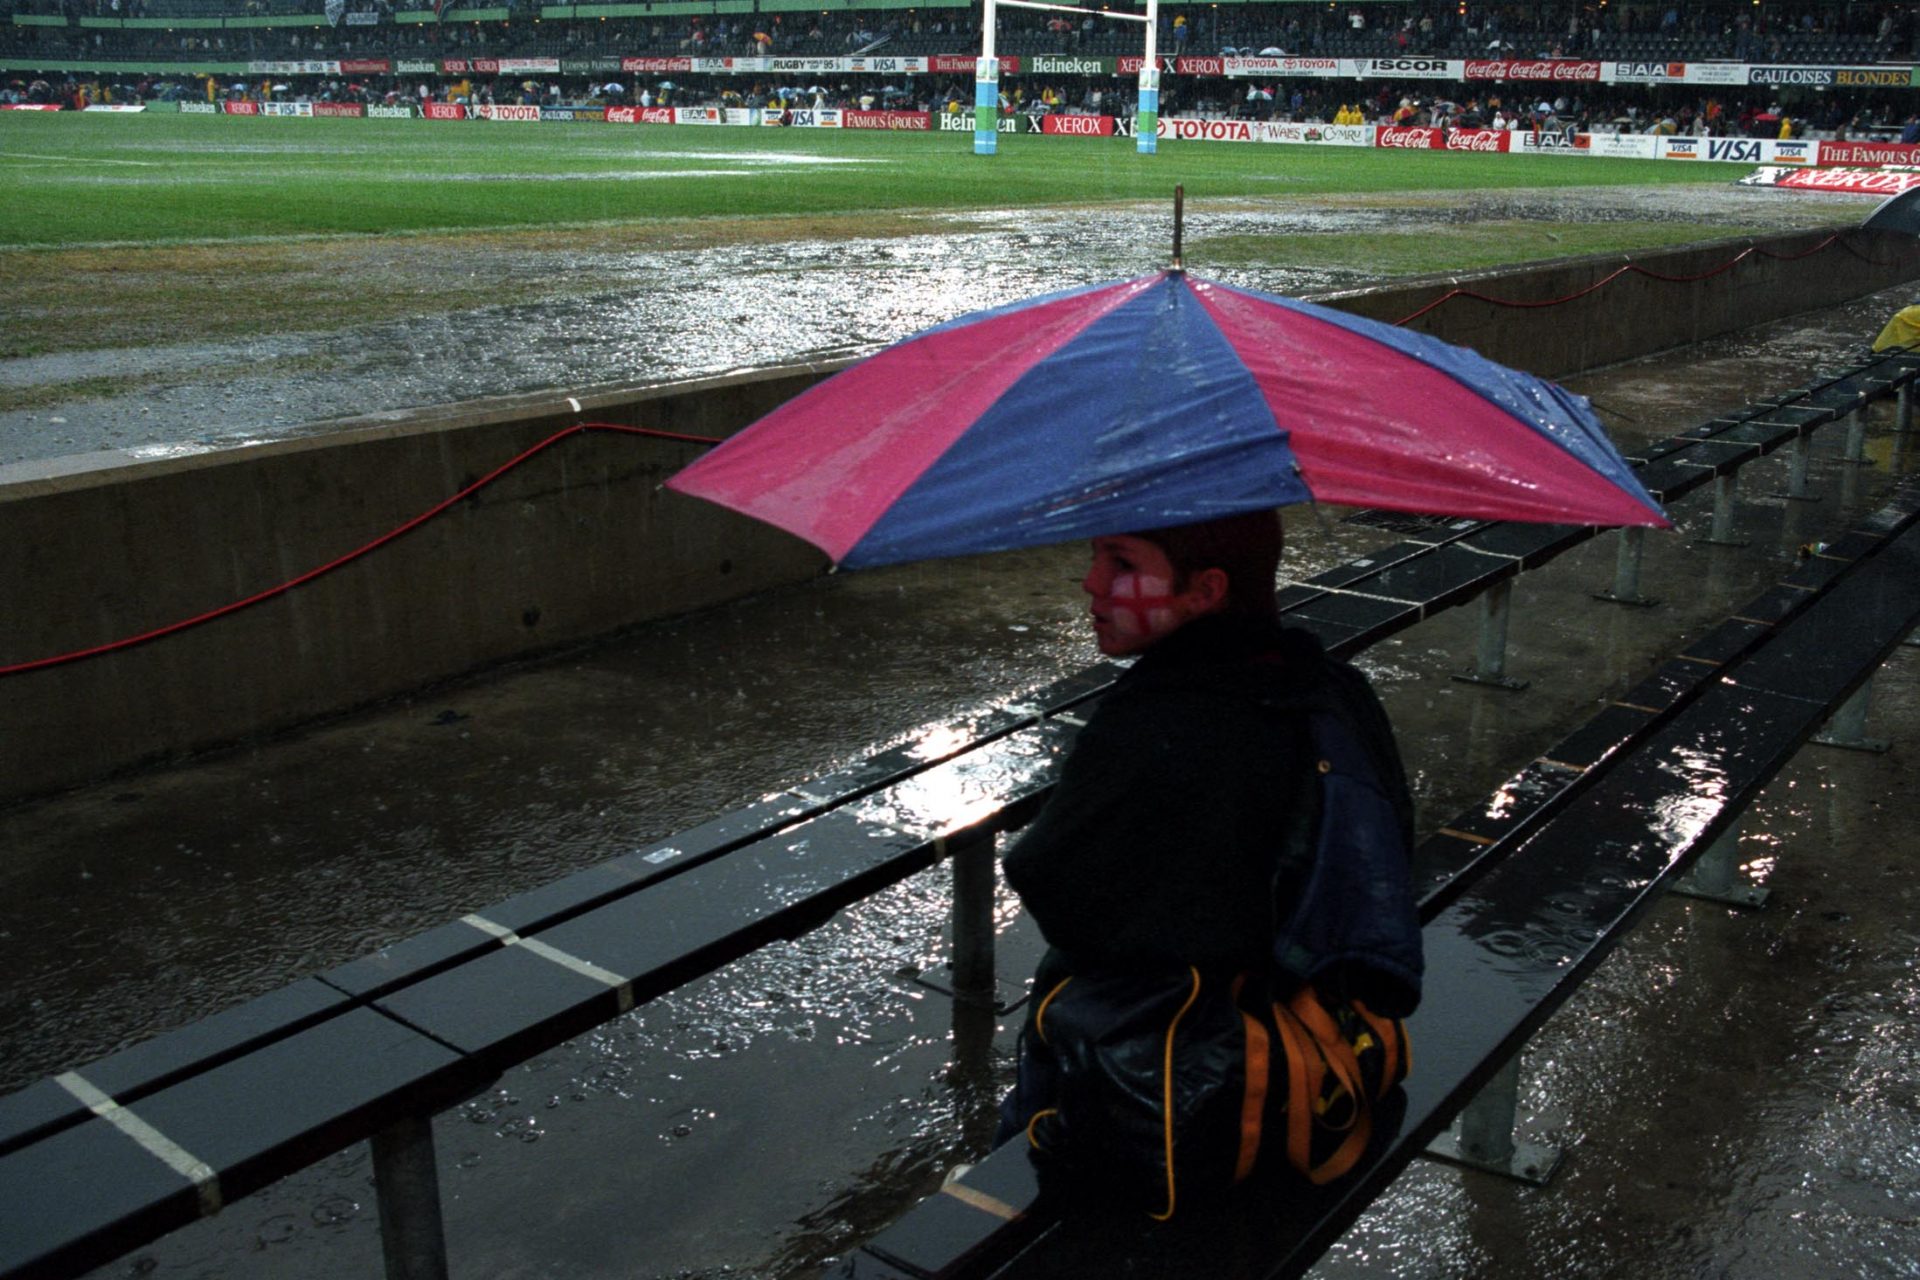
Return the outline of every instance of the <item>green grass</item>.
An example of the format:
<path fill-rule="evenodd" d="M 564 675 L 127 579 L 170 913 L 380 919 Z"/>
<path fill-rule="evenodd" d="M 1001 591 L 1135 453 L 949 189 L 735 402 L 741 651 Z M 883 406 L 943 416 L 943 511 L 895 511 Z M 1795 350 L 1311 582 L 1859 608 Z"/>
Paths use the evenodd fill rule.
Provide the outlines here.
<path fill-rule="evenodd" d="M 1496 188 L 1728 182 L 1746 169 L 1733 165 L 1163 141 L 1159 155 L 1139 156 L 1132 140 L 1004 136 L 996 157 L 974 157 L 969 133 L 905 135 L 831 131 L 559 124 L 0 113 L 0 248 L 482 230 L 632 223 L 661 219 L 980 209 L 1167 199 L 1179 183 L 1190 200 Z"/>

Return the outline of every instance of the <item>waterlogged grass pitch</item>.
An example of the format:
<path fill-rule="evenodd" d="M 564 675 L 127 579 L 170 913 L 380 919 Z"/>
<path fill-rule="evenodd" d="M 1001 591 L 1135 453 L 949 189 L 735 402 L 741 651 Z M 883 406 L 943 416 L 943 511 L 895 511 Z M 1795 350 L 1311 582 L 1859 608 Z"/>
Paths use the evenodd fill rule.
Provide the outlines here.
<path fill-rule="evenodd" d="M 1179 183 L 1190 200 L 1484 188 L 1725 183 L 1746 170 L 1733 165 L 1163 141 L 1158 155 L 1140 156 L 1133 140 L 1007 136 L 995 157 L 975 157 L 970 133 L 899 134 L 814 130 L 158 115 L 89 115 L 0 112 L 0 247 L 67 246 L 327 235 L 522 229 L 691 218 L 808 216 L 914 210 L 970 210 L 1166 199 Z"/>

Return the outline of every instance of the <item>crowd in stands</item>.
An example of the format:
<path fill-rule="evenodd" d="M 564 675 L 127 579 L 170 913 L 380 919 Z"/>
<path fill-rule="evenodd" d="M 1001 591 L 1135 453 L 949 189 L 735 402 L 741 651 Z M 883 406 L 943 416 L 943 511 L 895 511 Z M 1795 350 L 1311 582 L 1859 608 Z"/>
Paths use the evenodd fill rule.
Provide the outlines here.
<path fill-rule="evenodd" d="M 455 4 L 441 21 L 393 23 L 394 0 L 351 0 L 335 13 L 372 13 L 375 25 L 329 21 L 324 0 L 0 0 L 0 37 L 8 54 L 129 60 L 190 52 L 242 54 L 254 58 L 447 54 L 462 50 L 526 56 L 664 55 L 745 56 L 764 54 L 819 56 L 874 50 L 903 55 L 970 52 L 978 49 L 977 11 L 901 9 L 694 17 L 540 18 L 541 6 L 531 0 L 509 0 L 507 21 L 466 21 Z M 1326 56 L 1571 57 L 1652 60 L 1728 59 L 1751 62 L 1871 62 L 1920 56 L 1920 27 L 1913 4 L 1807 0 L 1783 5 L 1745 0 L 1658 0 L 1652 5 L 1414 3 L 1334 5 L 1259 3 L 1162 9 L 1159 43 L 1164 53 L 1233 53 Z M 1000 17 L 997 45 L 1006 54 L 1076 53 L 1112 56 L 1141 50 L 1137 24 L 1007 9 Z M 180 16 L 211 11 L 235 17 L 257 12 L 306 13 L 315 20 L 305 27 L 146 27 L 14 26 L 9 12 L 96 16 Z"/>
<path fill-rule="evenodd" d="M 507 20 L 460 20 L 457 5 L 441 21 L 394 24 L 389 0 L 348 0 L 345 11 L 377 15 L 374 22 L 272 26 L 139 28 L 13 24 L 7 12 L 107 13 L 213 7 L 223 13 L 323 13 L 327 0 L 0 0 L 0 53 L 15 68 L 31 61 L 97 61 L 105 75 L 78 77 L 65 92 L 93 83 L 99 93 L 145 96 L 184 91 L 180 82 L 109 74 L 116 61 L 223 62 L 365 58 L 711 56 L 971 53 L 980 45 L 976 11 L 914 9 L 532 21 L 538 6 L 519 0 Z M 1920 60 L 1920 25 L 1910 4 L 1658 0 L 1652 5 L 1247 4 L 1162 10 L 1162 53 L 1328 56 L 1551 57 L 1659 61 L 1715 59 L 1863 64 Z M 1693 86 L 1553 86 L 1544 98 L 1518 87 L 1504 98 L 1484 86 L 1332 82 L 1307 78 L 1258 82 L 1168 76 L 1162 111 L 1325 122 L 1341 120 L 1760 136 L 1830 136 L 1902 130 L 1912 112 L 1911 89 L 1846 94 L 1791 90 L 1785 108 L 1764 89 L 1708 96 Z M 754 84 L 742 76 L 676 76 L 679 105 L 806 105 L 965 109 L 973 86 L 936 77 L 851 77 L 845 84 Z M 310 83 L 305 76 L 285 92 L 336 101 L 388 102 L 466 96 L 478 101 L 594 101 L 607 98 L 607 82 L 580 78 L 470 83 L 378 77 Z M 995 37 L 1001 53 L 1112 56 L 1141 51 L 1138 27 L 1081 16 L 1006 9 Z M 1082 77 L 1046 85 L 1011 76 L 1004 81 L 1008 110 L 1131 110 L 1131 77 Z M 274 93 L 271 84 L 218 84 L 219 94 Z M 654 85 L 621 85 L 626 102 L 656 95 Z M 0 90 L 18 96 L 29 87 L 17 78 Z M 42 77 L 51 93 L 62 79 Z"/>

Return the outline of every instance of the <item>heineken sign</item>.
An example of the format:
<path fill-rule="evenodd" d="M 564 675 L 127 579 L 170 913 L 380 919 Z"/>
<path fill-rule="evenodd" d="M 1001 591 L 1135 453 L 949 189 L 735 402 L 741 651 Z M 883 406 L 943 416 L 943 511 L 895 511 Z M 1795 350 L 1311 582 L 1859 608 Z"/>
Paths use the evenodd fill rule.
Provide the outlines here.
<path fill-rule="evenodd" d="M 1034 55 L 1027 58 L 1026 73 L 1084 76 L 1112 75 L 1116 73 L 1116 58 L 1083 57 L 1060 55 Z"/>

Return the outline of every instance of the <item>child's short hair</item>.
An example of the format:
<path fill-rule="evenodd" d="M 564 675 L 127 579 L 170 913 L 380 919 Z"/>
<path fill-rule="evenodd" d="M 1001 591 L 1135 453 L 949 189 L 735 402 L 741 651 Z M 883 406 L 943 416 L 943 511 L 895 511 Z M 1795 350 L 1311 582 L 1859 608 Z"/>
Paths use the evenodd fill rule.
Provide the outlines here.
<path fill-rule="evenodd" d="M 1179 578 L 1174 587 L 1181 590 L 1192 573 L 1218 567 L 1228 575 L 1227 613 L 1270 618 L 1276 614 L 1275 584 L 1282 547 L 1282 526 L 1278 511 L 1264 510 L 1140 532 L 1136 535 L 1162 548 Z"/>

